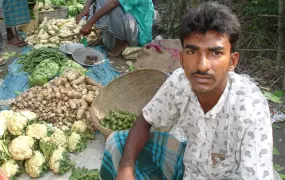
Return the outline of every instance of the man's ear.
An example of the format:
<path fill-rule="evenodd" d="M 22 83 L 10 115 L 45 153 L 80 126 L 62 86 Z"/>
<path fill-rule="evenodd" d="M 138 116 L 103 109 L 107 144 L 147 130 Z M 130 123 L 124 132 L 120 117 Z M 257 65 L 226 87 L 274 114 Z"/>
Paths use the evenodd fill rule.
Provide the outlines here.
<path fill-rule="evenodd" d="M 234 70 L 236 67 L 239 61 L 239 53 L 237 52 L 235 52 L 231 54 L 231 58 L 230 62 L 229 71 L 234 71 Z"/>
<path fill-rule="evenodd" d="M 180 54 L 179 59 L 180 57 L 180 63 L 182 68 L 184 68 L 183 65 L 183 51 L 180 51 L 179 56 Z"/>

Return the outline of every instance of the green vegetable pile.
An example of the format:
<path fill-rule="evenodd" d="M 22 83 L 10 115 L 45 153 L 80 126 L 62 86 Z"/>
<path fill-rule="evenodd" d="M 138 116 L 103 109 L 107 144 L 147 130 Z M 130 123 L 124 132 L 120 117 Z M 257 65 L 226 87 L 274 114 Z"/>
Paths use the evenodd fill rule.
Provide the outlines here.
<path fill-rule="evenodd" d="M 51 0 L 51 2 L 53 5 L 60 6 L 67 6 L 68 10 L 68 16 L 70 17 L 74 17 L 80 13 L 84 6 L 84 0 Z"/>
<path fill-rule="evenodd" d="M 103 120 L 100 121 L 100 124 L 106 128 L 109 129 L 116 131 L 117 130 L 123 130 L 130 129 L 133 125 L 133 124 L 137 118 L 135 114 L 133 113 L 120 110 L 118 111 L 111 111 L 109 115 L 105 116 Z"/>
<path fill-rule="evenodd" d="M 37 49 L 34 49 L 32 50 L 28 53 L 23 56 L 20 57 L 18 63 L 21 64 L 22 64 L 22 69 L 21 67 L 20 71 L 24 71 L 30 73 L 32 73 L 35 69 L 38 64 L 45 60 L 49 60 L 54 62 L 56 63 L 61 67 L 68 59 L 64 54 L 57 49 L 49 48 L 41 48 Z"/>
<path fill-rule="evenodd" d="M 70 177 L 69 176 L 69 180 L 99 180 L 99 171 L 96 169 L 89 170 L 83 167 L 84 168 L 76 167 L 78 168 L 74 167 L 72 169 L 72 173 Z"/>

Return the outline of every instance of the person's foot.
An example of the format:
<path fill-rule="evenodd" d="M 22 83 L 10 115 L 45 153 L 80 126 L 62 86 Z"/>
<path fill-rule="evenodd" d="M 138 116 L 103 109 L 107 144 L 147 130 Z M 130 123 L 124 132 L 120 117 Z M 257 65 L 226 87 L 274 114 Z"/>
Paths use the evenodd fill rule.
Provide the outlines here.
<path fill-rule="evenodd" d="M 21 47 L 28 45 L 27 44 L 27 43 L 17 38 L 12 38 L 14 39 L 8 40 L 7 44 L 8 42 L 8 45 L 12 46 Z"/>
<path fill-rule="evenodd" d="M 108 56 L 111 57 L 118 57 L 125 49 L 128 45 L 127 43 L 121 40 L 117 40 L 115 46 L 112 50 L 107 52 Z"/>
<path fill-rule="evenodd" d="M 7 61 L 1 57 L 0 58 L 0 66 L 6 64 Z M 1 74 L 1 73 L 0 72 L 0 74 Z"/>

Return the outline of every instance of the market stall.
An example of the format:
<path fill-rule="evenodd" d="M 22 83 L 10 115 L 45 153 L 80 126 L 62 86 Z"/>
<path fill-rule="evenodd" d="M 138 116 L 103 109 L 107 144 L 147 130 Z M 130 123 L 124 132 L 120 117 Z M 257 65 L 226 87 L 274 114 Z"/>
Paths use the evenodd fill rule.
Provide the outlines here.
<path fill-rule="evenodd" d="M 110 61 L 106 55 L 106 49 L 100 46 L 87 46 L 98 40 L 108 27 L 94 27 L 90 35 L 84 37 L 80 35 L 79 30 L 87 22 L 83 20 L 77 24 L 74 17 L 82 8 L 82 1 L 51 0 L 53 1 L 42 0 L 34 6 L 36 21 L 22 29 L 25 33 L 24 37 L 29 46 L 23 48 L 21 54 L 10 52 L 1 55 L 6 58 L 16 57 L 14 61 L 8 68 L 8 72 L 0 86 L 0 121 L 1 125 L 0 132 L 0 174 L 12 179 L 27 179 L 36 178 L 44 180 L 51 179 L 90 179 L 94 180 L 99 179 L 99 172 L 106 139 L 113 131 L 130 129 L 141 112 L 142 107 L 150 100 L 168 76 L 164 73 L 157 70 L 146 69 L 136 71 L 123 75 L 111 66 Z"/>
<path fill-rule="evenodd" d="M 119 72 L 112 68 L 103 48 L 99 47 L 86 47 L 87 43 L 97 39 L 96 29 L 86 38 L 80 37 L 78 32 L 84 22 L 76 24 L 74 18 L 56 18 L 49 16 L 44 16 L 41 23 L 29 29 L 25 34 L 25 40 L 30 45 L 22 49 L 22 53 L 7 52 L 1 56 L 7 58 L 16 57 L 14 61 L 8 68 L 8 72 L 0 86 L 0 121 L 1 125 L 0 142 L 1 147 L 0 166 L 0 175 L 13 179 L 29 179 L 33 178 L 46 179 L 99 179 L 98 170 L 100 166 L 105 140 L 104 136 L 92 127 L 89 111 L 90 106 L 102 88 L 119 75 Z M 53 12 L 58 8 L 54 7 L 60 1 L 54 1 L 49 5 L 42 2 L 35 7 L 43 14 Z M 76 4 L 67 4 L 69 16 L 73 16 L 81 10 Z M 82 49 L 76 53 L 72 53 L 80 48 Z M 81 58 L 85 59 L 80 63 Z M 81 46 L 74 46 L 80 44 Z"/>

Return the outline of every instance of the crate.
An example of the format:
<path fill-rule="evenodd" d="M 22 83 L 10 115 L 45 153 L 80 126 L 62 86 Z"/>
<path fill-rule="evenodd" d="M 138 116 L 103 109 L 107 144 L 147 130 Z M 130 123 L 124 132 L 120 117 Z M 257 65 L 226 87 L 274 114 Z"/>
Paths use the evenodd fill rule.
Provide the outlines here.
<path fill-rule="evenodd" d="M 48 21 L 50 19 L 64 19 L 68 17 L 68 8 L 64 6 L 53 6 L 53 9 L 55 9 L 55 11 L 39 11 L 38 14 L 38 22 L 41 23 L 44 19 L 44 17 L 47 17 Z"/>

